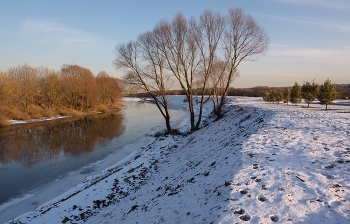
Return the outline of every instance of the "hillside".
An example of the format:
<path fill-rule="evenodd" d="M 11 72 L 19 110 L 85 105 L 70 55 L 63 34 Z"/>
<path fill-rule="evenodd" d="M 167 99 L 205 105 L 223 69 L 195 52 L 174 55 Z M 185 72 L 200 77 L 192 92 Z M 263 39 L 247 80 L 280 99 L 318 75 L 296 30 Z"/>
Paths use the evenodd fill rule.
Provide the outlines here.
<path fill-rule="evenodd" d="M 310 109 L 293 106 L 266 104 L 257 98 L 238 98 L 232 100 L 223 119 L 205 124 L 203 128 L 196 132 L 185 136 L 165 136 L 157 138 L 151 143 L 136 151 L 115 166 L 103 171 L 100 175 L 92 177 L 63 195 L 41 206 L 36 210 L 21 216 L 12 221 L 30 223 L 157 223 L 231 223 L 247 221 L 254 223 L 348 223 L 350 219 L 350 106 L 331 106 L 329 112 L 317 105 Z"/>

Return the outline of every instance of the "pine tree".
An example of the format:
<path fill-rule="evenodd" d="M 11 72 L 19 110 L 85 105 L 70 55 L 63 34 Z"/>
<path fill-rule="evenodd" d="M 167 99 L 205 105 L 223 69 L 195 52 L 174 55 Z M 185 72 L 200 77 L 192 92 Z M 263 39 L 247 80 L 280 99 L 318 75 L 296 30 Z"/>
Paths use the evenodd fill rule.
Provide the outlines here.
<path fill-rule="evenodd" d="M 270 92 L 269 91 L 265 91 L 263 98 L 264 101 L 269 102 L 270 102 Z"/>
<path fill-rule="evenodd" d="M 304 83 L 301 89 L 302 93 L 302 97 L 308 104 L 308 108 L 310 103 L 310 102 L 315 101 L 313 100 L 317 99 L 318 93 L 318 83 L 317 85 L 314 81 L 311 83 L 307 81 L 308 82 Z"/>
<path fill-rule="evenodd" d="M 297 82 L 296 81 L 291 91 L 291 103 L 296 104 L 300 103 L 302 99 L 301 88 Z"/>
<path fill-rule="evenodd" d="M 283 93 L 283 98 L 284 102 L 288 103 L 287 104 L 288 106 L 288 104 L 291 100 L 291 93 L 289 88 L 286 88 Z"/>
<path fill-rule="evenodd" d="M 270 93 L 269 95 L 270 97 L 269 96 L 270 102 L 275 103 L 276 101 L 276 90 L 272 89 L 271 91 L 270 89 Z"/>
<path fill-rule="evenodd" d="M 277 103 L 281 103 L 279 102 L 283 101 L 283 93 L 281 89 L 277 89 L 275 93 L 275 98 Z"/>
<path fill-rule="evenodd" d="M 320 86 L 319 95 L 318 99 L 319 97 L 320 102 L 322 105 L 326 105 L 326 110 L 328 109 L 328 105 L 333 103 L 331 102 L 336 99 L 337 94 L 335 86 L 335 82 L 334 84 L 331 84 L 331 80 L 329 80 L 329 78 L 324 82 L 324 84 Z"/>

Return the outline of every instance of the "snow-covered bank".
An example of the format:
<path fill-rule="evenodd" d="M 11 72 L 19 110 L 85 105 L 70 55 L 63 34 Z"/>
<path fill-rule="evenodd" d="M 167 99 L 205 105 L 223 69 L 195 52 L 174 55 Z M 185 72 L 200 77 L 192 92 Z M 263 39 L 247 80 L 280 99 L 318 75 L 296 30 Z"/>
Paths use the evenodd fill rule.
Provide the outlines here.
<path fill-rule="evenodd" d="M 348 223 L 350 219 L 350 107 L 335 106 L 329 111 L 325 111 L 319 107 L 309 109 L 292 106 L 265 104 L 260 99 L 238 98 L 229 107 L 229 111 L 223 119 L 210 123 L 198 131 L 186 136 L 166 136 L 154 139 L 152 143 L 137 150 L 114 166 L 105 170 L 100 174 L 89 178 L 68 192 L 30 212 L 13 220 L 18 222 L 33 223 L 153 223 L 229 223 L 249 221 L 253 223 Z"/>

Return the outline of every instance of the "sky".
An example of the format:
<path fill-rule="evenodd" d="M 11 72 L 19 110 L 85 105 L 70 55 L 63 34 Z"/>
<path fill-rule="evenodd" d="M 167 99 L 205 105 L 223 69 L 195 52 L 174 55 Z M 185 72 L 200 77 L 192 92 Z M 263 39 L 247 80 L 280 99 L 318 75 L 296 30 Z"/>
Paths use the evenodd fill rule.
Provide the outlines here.
<path fill-rule="evenodd" d="M 59 70 L 63 64 L 75 64 L 89 69 L 96 75 L 101 71 L 105 71 L 113 77 L 122 78 L 123 73 L 115 69 L 113 62 L 116 56 L 115 47 L 120 44 L 136 39 L 138 35 L 150 30 L 162 19 L 171 20 L 177 12 L 182 12 L 185 16 L 198 18 L 203 11 L 208 9 L 226 15 L 229 8 L 242 8 L 245 13 L 252 15 L 261 27 L 265 29 L 270 39 L 269 50 L 263 55 L 259 56 L 257 60 L 244 62 L 239 67 L 240 77 L 233 82 L 232 87 L 239 88 L 261 86 L 282 87 L 314 80 L 321 85 L 327 78 L 338 84 L 350 84 L 350 0 L 207 0 L 120 0 L 116 1 L 68 0 L 55 1 L 51 0 L 33 0 L 29 1 L 19 0 L 0 0 L 0 71 L 5 71 L 10 68 L 27 63 L 29 65 L 35 67 L 43 66 Z"/>

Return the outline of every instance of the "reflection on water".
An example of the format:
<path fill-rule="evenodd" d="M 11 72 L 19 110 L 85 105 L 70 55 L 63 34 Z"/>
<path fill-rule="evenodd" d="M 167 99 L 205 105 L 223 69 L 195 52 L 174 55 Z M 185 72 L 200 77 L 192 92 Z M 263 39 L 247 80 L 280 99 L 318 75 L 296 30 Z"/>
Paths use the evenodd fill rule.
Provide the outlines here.
<path fill-rule="evenodd" d="M 117 163 L 135 150 L 148 143 L 146 135 L 154 131 L 164 128 L 164 119 L 160 114 L 156 106 L 149 103 L 143 103 L 125 102 L 125 107 L 120 113 L 116 112 L 107 114 L 90 115 L 85 117 L 79 117 L 12 126 L 0 129 L 0 223 L 10 220 L 19 215 L 29 211 L 69 190 L 75 185 L 84 181 L 86 177 L 97 174 L 101 171 Z M 186 115 L 187 111 L 174 107 L 170 112 L 174 123 Z"/>
<path fill-rule="evenodd" d="M 92 151 L 97 143 L 102 144 L 106 144 L 116 137 L 124 133 L 125 129 L 123 122 L 123 114 L 118 112 L 110 112 L 112 113 L 99 114 L 68 118 L 42 122 L 20 125 L 15 125 L 0 129 L 0 161 L 3 165 L 15 162 L 25 165 L 31 165 L 40 162 L 53 159 L 62 154 L 68 154 L 73 156 L 87 152 Z"/>

